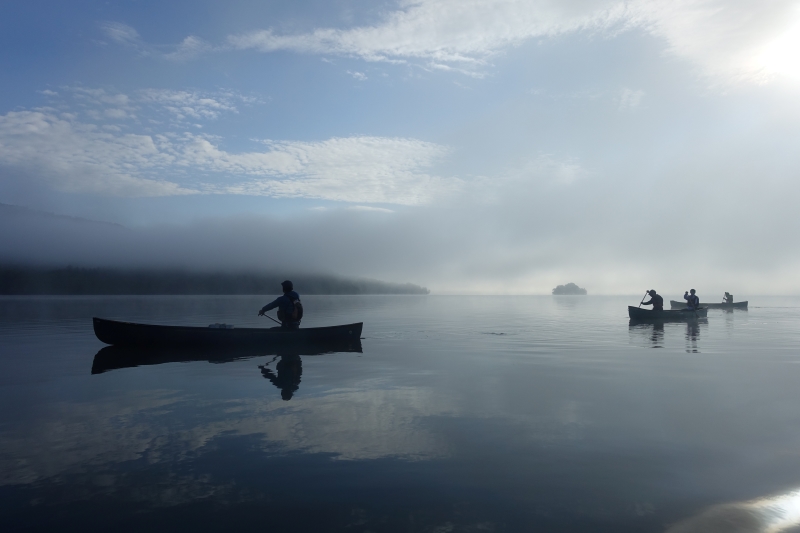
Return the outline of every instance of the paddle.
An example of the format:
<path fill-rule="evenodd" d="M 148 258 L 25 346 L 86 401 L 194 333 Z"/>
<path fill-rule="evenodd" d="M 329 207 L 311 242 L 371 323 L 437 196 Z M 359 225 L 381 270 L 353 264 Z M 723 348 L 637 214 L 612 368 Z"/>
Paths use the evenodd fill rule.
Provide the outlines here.
<path fill-rule="evenodd" d="M 640 303 L 639 306 L 641 309 L 641 306 L 644 300 L 648 295 L 649 294 L 649 290 L 647 290 Z"/>
<path fill-rule="evenodd" d="M 280 325 L 282 325 L 282 323 L 268 315 L 264 314 L 259 316 L 264 316 L 272 320 Z"/>

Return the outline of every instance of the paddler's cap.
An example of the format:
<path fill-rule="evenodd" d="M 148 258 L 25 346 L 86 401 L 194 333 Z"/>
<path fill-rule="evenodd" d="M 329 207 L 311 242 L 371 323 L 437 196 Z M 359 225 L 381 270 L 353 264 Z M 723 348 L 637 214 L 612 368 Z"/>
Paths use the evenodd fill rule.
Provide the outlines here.
<path fill-rule="evenodd" d="M 293 290 L 293 284 L 290 280 L 286 280 L 281 283 L 282 288 L 283 286 L 284 291 L 289 291 Z"/>
<path fill-rule="evenodd" d="M 695 289 L 691 289 L 690 292 L 692 294 L 694 294 L 696 292 Z"/>
<path fill-rule="evenodd" d="M 656 293 L 656 291 L 651 289 L 651 290 L 648 291 L 648 294 L 653 295 L 657 294 Z"/>

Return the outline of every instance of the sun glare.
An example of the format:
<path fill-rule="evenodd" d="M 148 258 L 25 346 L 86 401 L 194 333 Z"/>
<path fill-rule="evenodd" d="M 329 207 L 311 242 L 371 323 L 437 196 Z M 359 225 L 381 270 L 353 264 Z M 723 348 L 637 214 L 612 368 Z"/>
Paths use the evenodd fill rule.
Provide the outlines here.
<path fill-rule="evenodd" d="M 765 46 L 758 57 L 758 61 L 765 74 L 769 76 L 779 75 L 784 76 L 800 81 L 800 22 L 798 22 L 787 31 Z"/>

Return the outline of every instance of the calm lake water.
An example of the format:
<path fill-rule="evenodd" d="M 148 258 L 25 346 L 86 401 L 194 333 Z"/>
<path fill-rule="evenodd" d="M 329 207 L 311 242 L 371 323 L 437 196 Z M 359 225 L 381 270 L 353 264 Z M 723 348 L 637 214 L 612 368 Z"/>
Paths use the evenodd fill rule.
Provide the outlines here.
<path fill-rule="evenodd" d="M 91 316 L 146 322 L 205 326 L 218 321 L 245 327 L 271 325 L 255 315 L 267 297 L 46 297 L 0 299 L 0 517 L 4 530 L 169 531 L 516 532 L 520 531 L 753 532 L 800 531 L 800 312 L 795 298 L 751 297 L 749 311 L 711 310 L 706 322 L 629 326 L 626 305 L 638 305 L 637 297 L 304 296 L 305 327 L 364 321 L 362 351 L 298 357 L 266 355 L 213 362 L 204 360 L 114 368 L 94 361 L 103 346 L 92 334 Z"/>

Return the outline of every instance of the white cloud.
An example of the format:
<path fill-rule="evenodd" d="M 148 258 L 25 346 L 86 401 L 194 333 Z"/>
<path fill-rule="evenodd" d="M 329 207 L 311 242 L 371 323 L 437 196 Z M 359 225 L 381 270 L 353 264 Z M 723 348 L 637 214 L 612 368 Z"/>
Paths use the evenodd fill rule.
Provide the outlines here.
<path fill-rule="evenodd" d="M 140 170 L 169 164 L 170 156 L 160 152 L 149 136 L 100 131 L 95 125 L 72 122 L 48 113 L 33 111 L 20 111 L 0 116 L 0 166 L 23 171 L 27 178 L 33 177 L 47 182 L 57 189 L 72 192 L 85 192 L 125 196 L 157 196 L 187 194 L 194 192 L 171 182 L 137 176 Z"/>
<path fill-rule="evenodd" d="M 129 96 L 121 93 L 111 93 L 101 88 L 90 88 L 74 86 L 64 88 L 74 94 L 76 98 L 95 105 L 111 105 L 121 107 L 129 106 L 131 103 Z"/>
<path fill-rule="evenodd" d="M 213 50 L 212 46 L 196 36 L 187 36 L 174 51 L 164 54 L 165 59 L 179 61 L 191 59 L 203 53 Z"/>
<path fill-rule="evenodd" d="M 618 110 L 630 110 L 639 107 L 644 96 L 644 91 L 640 90 L 634 90 L 627 88 L 623 88 L 620 93 Z"/>
<path fill-rule="evenodd" d="M 664 39 L 671 54 L 688 59 L 701 68 L 704 73 L 730 81 L 762 81 L 782 69 L 770 65 L 768 59 L 786 57 L 786 44 L 772 45 L 779 35 L 794 31 L 800 15 L 795 0 L 778 0 L 767 3 L 754 0 L 642 0 L 634 1 L 602 0 L 598 1 L 526 0 L 418 0 L 404 2 L 398 10 L 388 13 L 380 24 L 344 30 L 324 27 L 306 34 L 282 35 L 270 29 L 229 36 L 228 41 L 233 48 L 264 51 L 289 50 L 303 53 L 332 54 L 360 57 L 369 61 L 423 59 L 429 61 L 432 68 L 446 68 L 459 63 L 462 70 L 475 71 L 492 55 L 531 39 L 549 37 L 581 31 L 614 36 L 621 31 L 638 28 Z M 782 53 L 767 53 L 769 46 L 778 46 Z"/>
<path fill-rule="evenodd" d="M 133 116 L 129 114 L 126 110 L 117 108 L 109 108 L 104 111 L 104 115 L 108 118 L 115 119 L 122 119 L 133 118 Z"/>
<path fill-rule="evenodd" d="M 765 48 L 779 36 L 797 25 L 800 20 L 800 13 L 796 0 L 774 0 L 770 2 L 755 0 L 666 0 L 658 2 L 639 1 L 631 10 L 630 23 L 644 28 L 665 39 L 671 54 L 691 60 L 706 74 L 729 82 L 747 81 L 758 82 L 767 81 L 778 72 L 772 71 L 764 64 L 762 56 Z"/>
<path fill-rule="evenodd" d="M 162 107 L 179 119 L 190 117 L 194 119 L 216 119 L 224 112 L 239 113 L 234 103 L 238 101 L 251 101 L 234 92 L 222 92 L 214 94 L 189 91 L 154 89 L 147 89 L 140 92 L 140 101 L 144 103 L 155 104 Z"/>
<path fill-rule="evenodd" d="M 414 2 L 404 2 L 402 9 L 389 13 L 380 25 L 347 30 L 319 29 L 307 34 L 293 35 L 277 35 L 271 30 L 264 30 L 228 37 L 231 45 L 238 48 L 252 48 L 267 52 L 282 49 L 288 49 L 309 53 L 327 53 L 359 56 L 369 60 L 421 58 L 447 62 L 480 63 L 487 56 L 506 46 L 517 44 L 531 37 L 554 35 L 575 30 L 612 24 L 621 19 L 620 4 L 616 2 L 598 2 L 587 8 L 553 0 L 541 0 L 537 2 L 514 0 L 426 0 Z"/>
<path fill-rule="evenodd" d="M 157 46 L 144 42 L 136 29 L 123 23 L 111 21 L 107 21 L 100 24 L 101 31 L 110 39 L 120 45 L 133 49 L 146 56 L 155 56 L 174 61 L 181 61 L 193 58 L 200 54 L 214 50 L 213 46 L 196 36 L 190 35 L 176 46 Z"/>
<path fill-rule="evenodd" d="M 21 171 L 25 176 L 43 180 L 58 190 L 125 196 L 162 196 L 202 192 L 268 196 L 314 198 L 359 203 L 420 204 L 459 187 L 459 180 L 440 178 L 425 171 L 448 151 L 442 146 L 414 139 L 371 137 L 334 138 L 316 142 L 284 141 L 265 141 L 266 150 L 236 153 L 221 149 L 216 138 L 189 133 L 132 134 L 64 118 L 52 112 L 22 111 L 0 116 L 0 166 Z"/>
<path fill-rule="evenodd" d="M 356 71 L 352 71 L 348 70 L 347 73 L 357 80 L 360 81 L 364 81 L 368 79 L 366 75 L 363 73 Z"/>
<path fill-rule="evenodd" d="M 144 89 L 129 95 L 102 88 L 92 88 L 77 86 L 64 86 L 65 98 L 62 102 L 64 106 L 75 107 L 94 121 L 100 121 L 105 119 L 118 120 L 137 119 L 137 113 L 146 108 L 159 114 L 165 113 L 171 117 L 172 122 L 187 123 L 199 120 L 215 120 L 227 113 L 238 114 L 240 105 L 248 106 L 262 103 L 259 98 L 243 95 L 235 91 L 228 90 L 206 91 L 156 89 Z M 48 95 L 58 95 L 51 91 Z M 75 99 L 71 103 L 69 97 Z"/>
<path fill-rule="evenodd" d="M 346 209 L 355 211 L 370 212 L 392 213 L 396 212 L 394 210 L 383 208 L 368 206 L 364 206 L 359 205 L 355 206 L 351 206 Z"/>
<path fill-rule="evenodd" d="M 137 31 L 132 27 L 118 22 L 108 21 L 101 24 L 101 28 L 109 38 L 121 44 L 131 44 L 140 42 L 140 37 Z"/>
<path fill-rule="evenodd" d="M 205 139 L 194 137 L 183 152 L 187 161 L 228 173 L 247 174 L 260 178 L 226 187 L 225 192 L 278 197 L 302 197 L 354 202 L 401 204 L 408 205 L 427 203 L 436 196 L 457 190 L 460 180 L 443 178 L 429 174 L 424 171 L 447 152 L 444 147 L 415 139 L 368 137 L 335 138 L 318 142 L 268 142 L 269 151 L 234 154 L 221 151 Z"/>

